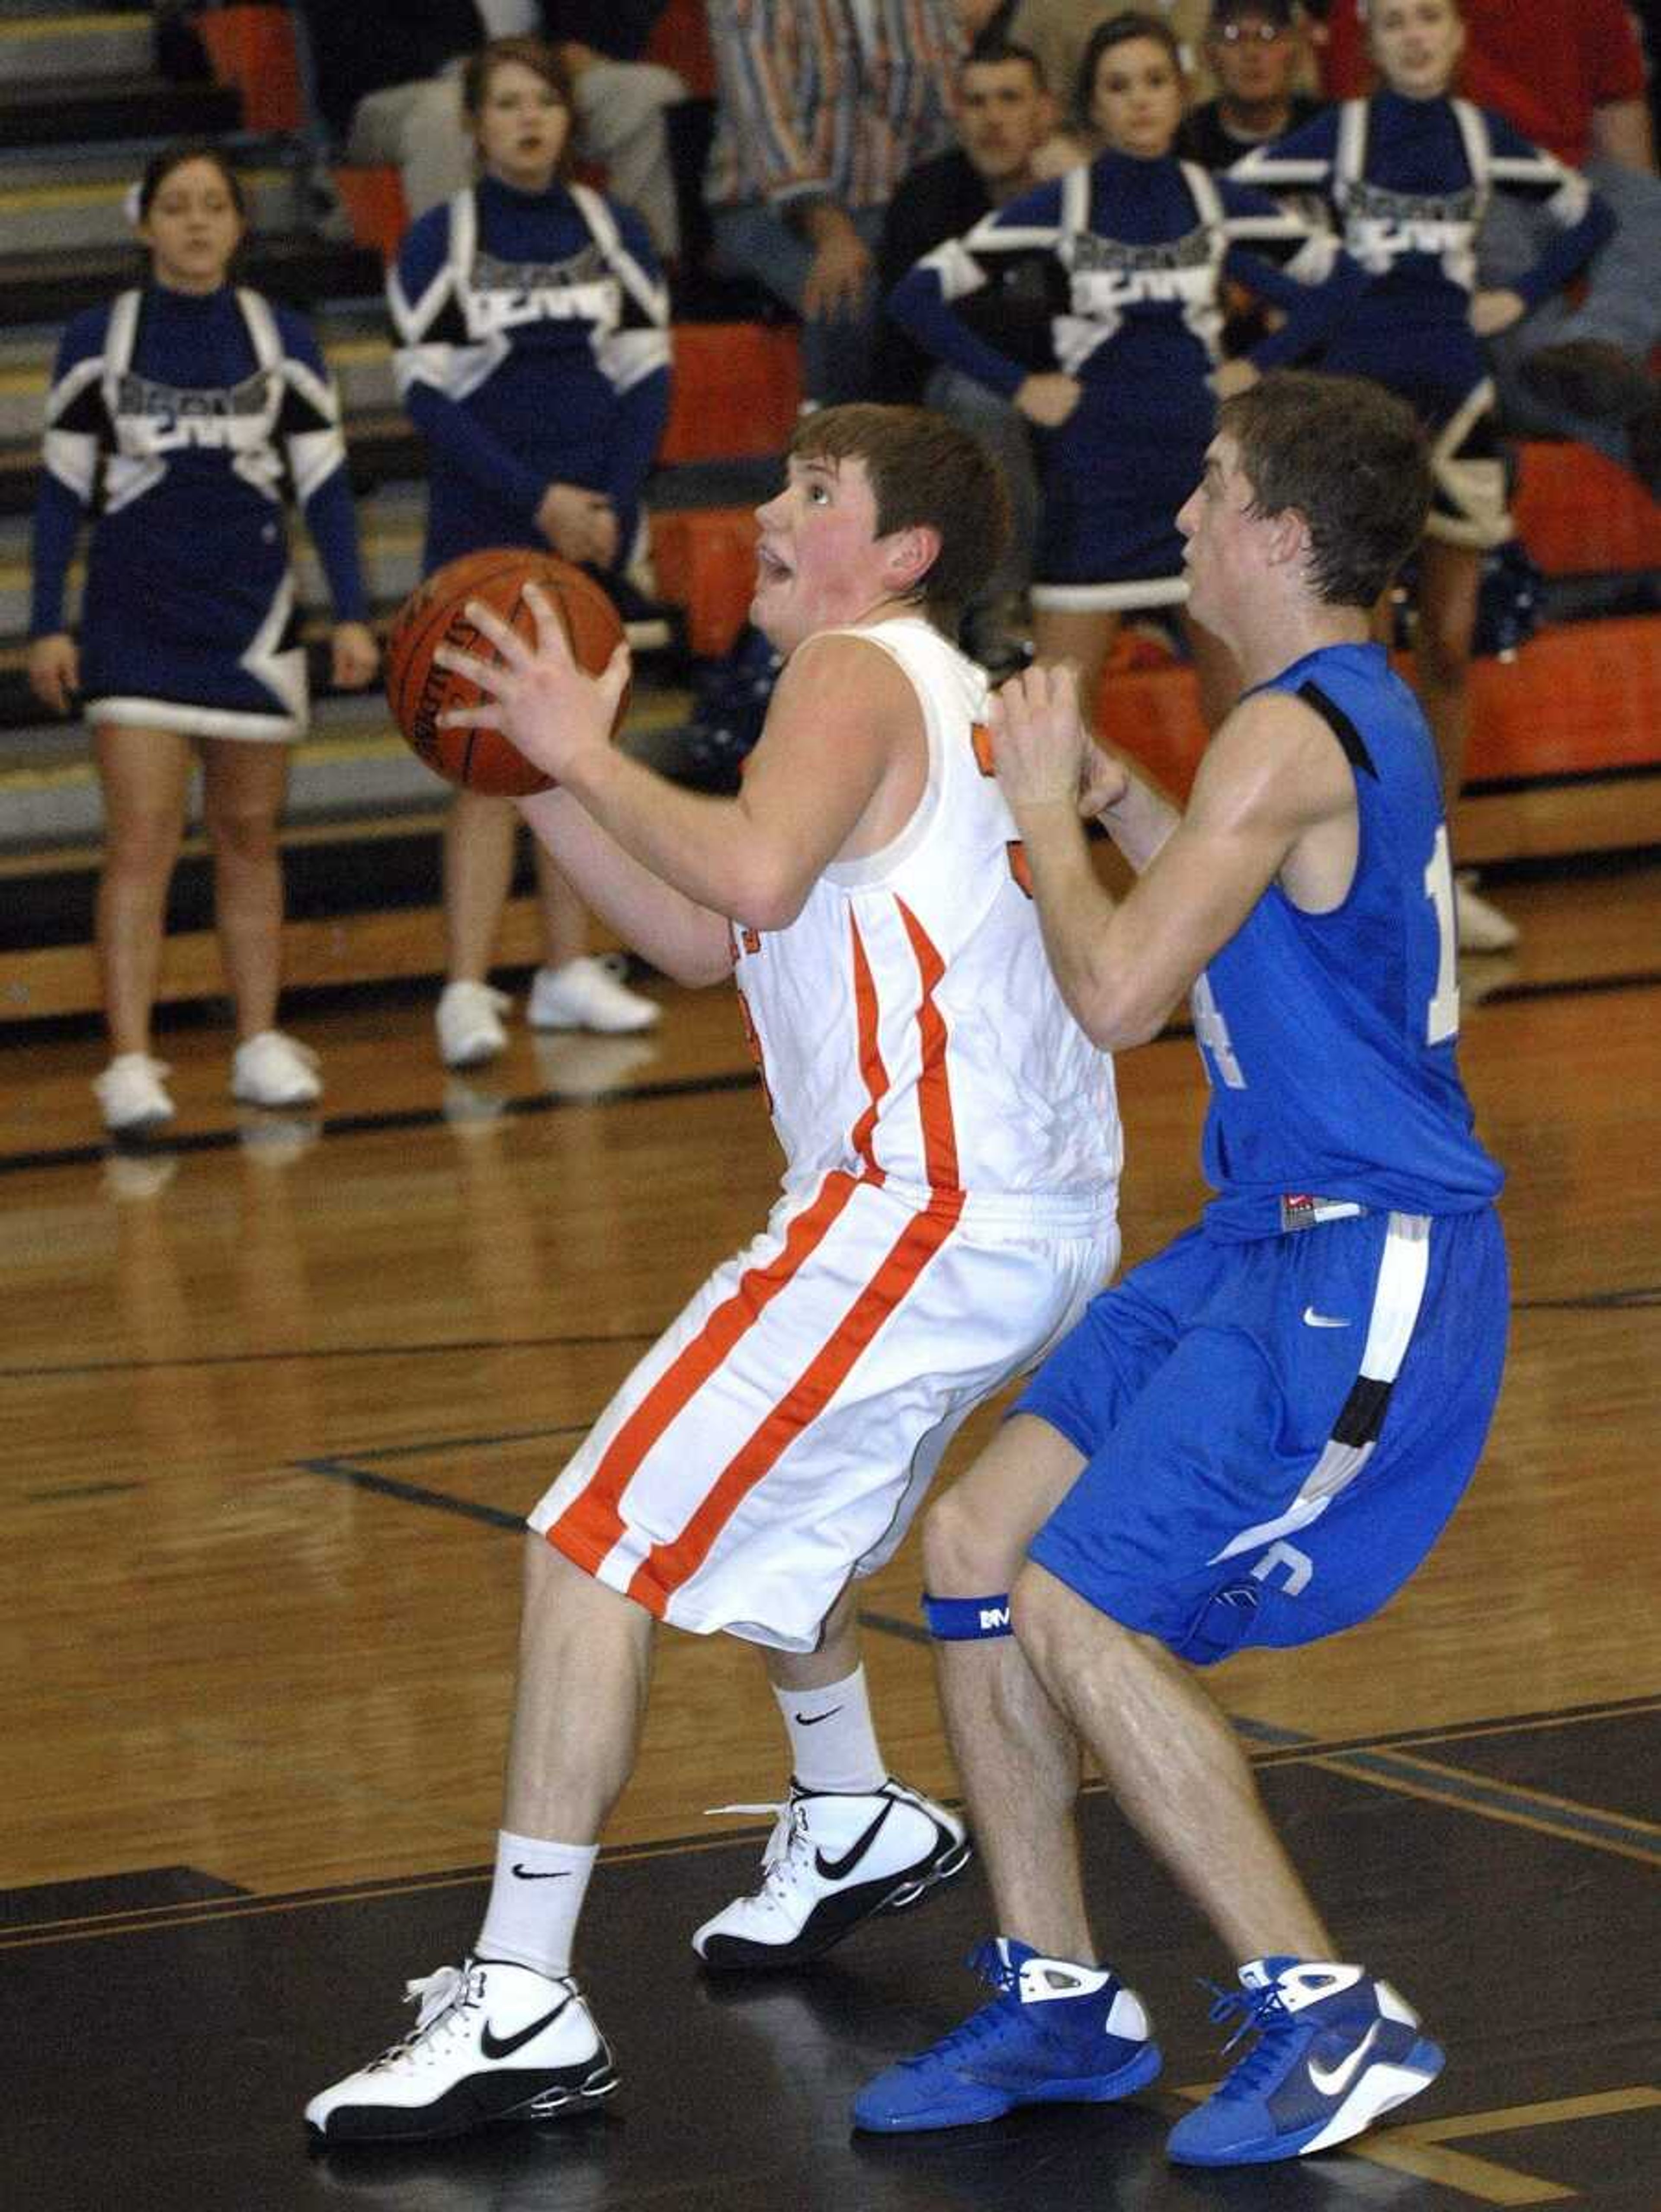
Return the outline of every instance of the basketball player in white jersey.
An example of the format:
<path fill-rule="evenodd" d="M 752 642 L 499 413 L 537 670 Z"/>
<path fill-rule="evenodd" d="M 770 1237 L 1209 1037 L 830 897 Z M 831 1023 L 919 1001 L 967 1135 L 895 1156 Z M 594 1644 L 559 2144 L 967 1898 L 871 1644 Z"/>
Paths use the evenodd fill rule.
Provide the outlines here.
<path fill-rule="evenodd" d="M 582 896 L 661 969 L 688 986 L 736 980 L 786 1162 L 782 1193 L 762 1235 L 720 1267 L 636 1370 L 531 1516 L 520 1677 L 495 1881 L 475 1953 L 410 1988 L 421 2009 L 408 2039 L 312 2100 L 307 2119 L 326 2144 L 449 2136 L 496 2119 L 577 2111 L 617 2086 L 611 2054 L 569 1972 L 573 1933 L 604 1824 L 634 1764 L 656 1622 L 760 1644 L 784 1707 L 796 1771 L 756 1892 L 700 1928 L 693 1942 L 709 1967 L 788 1963 L 822 1950 L 871 1912 L 909 1903 L 968 1855 L 958 1820 L 887 1777 L 876 1754 L 852 1631 L 851 1586 L 891 1556 L 952 1433 L 977 1403 L 1032 1365 L 1066 1330 L 1116 1262 L 1120 1141 L 1110 1063 L 1074 1024 L 1050 973 L 1014 824 L 991 769 L 984 675 L 950 642 L 958 616 L 1001 554 L 1005 504 L 994 465 L 965 433 L 922 410 L 855 405 L 812 414 L 794 438 L 785 489 L 762 509 L 753 618 L 787 660 L 739 796 L 718 799 L 672 787 L 609 743 L 629 665 L 624 647 L 598 679 L 575 666 L 553 611 L 539 600 L 534 650 L 478 605 L 468 610 L 500 657 L 446 656 L 486 697 L 448 720 L 501 727 L 559 787 L 524 803 L 527 819 Z"/>

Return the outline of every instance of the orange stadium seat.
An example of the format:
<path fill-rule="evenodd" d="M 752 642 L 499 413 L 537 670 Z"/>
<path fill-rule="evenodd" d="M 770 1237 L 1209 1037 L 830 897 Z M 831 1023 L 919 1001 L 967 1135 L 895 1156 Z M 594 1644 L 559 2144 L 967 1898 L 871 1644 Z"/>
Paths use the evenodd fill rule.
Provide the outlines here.
<path fill-rule="evenodd" d="M 1597 451 L 1578 443 L 1537 441 L 1523 444 L 1514 511 L 1519 535 L 1531 556 L 1548 576 L 1628 572 L 1661 567 L 1661 507 L 1630 473 Z"/>
<path fill-rule="evenodd" d="M 801 398 L 800 337 L 794 325 L 733 322 L 678 324 L 673 330 L 673 389 L 670 416 L 659 458 L 661 465 L 765 455 L 781 451 L 796 422 Z"/>
<path fill-rule="evenodd" d="M 644 50 L 643 59 L 676 70 L 694 98 L 713 98 L 716 89 L 716 76 L 703 0 L 669 0 L 654 24 Z"/>
<path fill-rule="evenodd" d="M 658 591 L 665 600 L 685 609 L 688 645 L 694 653 L 712 658 L 731 647 L 744 623 L 754 587 L 757 528 L 752 510 L 747 507 L 660 511 L 649 519 L 653 562 Z"/>
<path fill-rule="evenodd" d="M 1482 659 L 1473 665 L 1471 685 L 1472 736 L 1467 762 L 1468 780 L 1479 783 L 1636 769 L 1661 761 L 1661 620 L 1640 616 L 1548 627 L 1509 661 Z M 1205 739 L 1192 672 L 1178 668 L 1106 673 L 1098 696 L 1098 718 L 1102 732 L 1180 796 L 1189 789 Z M 1411 657 L 1402 657 L 1397 665 L 1411 681 Z"/>
<path fill-rule="evenodd" d="M 242 95 L 245 126 L 253 131 L 294 131 L 303 128 L 304 118 L 293 24 L 289 8 L 273 5 L 237 4 L 200 10 L 193 21 L 218 82 L 236 86 Z"/>

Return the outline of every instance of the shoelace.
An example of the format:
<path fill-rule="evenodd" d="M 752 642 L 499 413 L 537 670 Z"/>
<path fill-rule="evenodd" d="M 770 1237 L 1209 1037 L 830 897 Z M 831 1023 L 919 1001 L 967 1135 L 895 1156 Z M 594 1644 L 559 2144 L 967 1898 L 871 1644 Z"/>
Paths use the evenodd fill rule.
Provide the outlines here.
<path fill-rule="evenodd" d="M 1257 2031 L 1260 2039 L 1255 2048 L 1238 2063 L 1224 2085 L 1226 2094 L 1256 2094 L 1278 2071 L 1284 2056 L 1285 2035 L 1293 2026 L 1293 2018 L 1281 1997 L 1277 1983 L 1258 1990 L 1226 1990 L 1208 1980 L 1202 1984 L 1211 1990 L 1214 2000 L 1209 2008 L 1208 2019 L 1220 2025 L 1238 2017 L 1238 2023 L 1222 2047 L 1225 2056 L 1248 2032 Z"/>
<path fill-rule="evenodd" d="M 788 1863 L 800 1848 L 805 1850 L 806 1841 L 806 1815 L 802 1800 L 794 1798 L 785 1802 L 733 1803 L 705 1809 L 705 1816 L 772 1814 L 775 1823 L 764 1852 L 761 1879 L 751 1896 L 761 1897 L 769 1888 L 783 1887 Z"/>
<path fill-rule="evenodd" d="M 415 2026 L 374 2063 L 376 2068 L 386 2067 L 411 2054 L 434 2031 L 441 2028 L 447 2018 L 478 2000 L 480 1977 L 476 1968 L 444 1966 L 428 1977 L 412 1978 L 405 1984 L 405 2002 L 419 2005 Z"/>

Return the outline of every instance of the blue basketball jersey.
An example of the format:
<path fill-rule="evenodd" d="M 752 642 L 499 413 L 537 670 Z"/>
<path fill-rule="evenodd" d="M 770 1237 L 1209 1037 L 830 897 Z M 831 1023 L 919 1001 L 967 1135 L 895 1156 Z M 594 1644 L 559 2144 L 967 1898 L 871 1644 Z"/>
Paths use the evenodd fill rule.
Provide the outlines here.
<path fill-rule="evenodd" d="M 1351 764 L 1360 819 L 1355 878 L 1342 904 L 1327 915 L 1304 913 L 1273 884 L 1196 981 L 1191 997 L 1196 1030 L 1212 1091 L 1202 1154 L 1205 1173 L 1218 1194 L 1205 1215 L 1208 1231 L 1229 1238 L 1275 1235 L 1288 1224 L 1287 1201 L 1311 1197 L 1434 1216 L 1485 1206 L 1502 1183 L 1501 1171 L 1476 1139 L 1455 1054 L 1459 1015 L 1453 882 L 1434 751 L 1420 706 L 1376 645 L 1329 647 L 1301 658 L 1264 687 L 1300 697 L 1328 722 Z"/>

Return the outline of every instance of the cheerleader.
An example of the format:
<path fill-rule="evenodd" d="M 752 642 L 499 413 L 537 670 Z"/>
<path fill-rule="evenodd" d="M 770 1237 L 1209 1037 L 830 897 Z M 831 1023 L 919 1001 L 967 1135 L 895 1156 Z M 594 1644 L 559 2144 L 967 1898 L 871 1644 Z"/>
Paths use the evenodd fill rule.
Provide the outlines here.
<path fill-rule="evenodd" d="M 1043 512 L 1032 600 L 1037 658 L 1077 664 L 1081 698 L 1092 702 L 1117 625 L 1126 611 L 1179 605 L 1187 599 L 1176 515 L 1198 482 L 1214 422 L 1215 398 L 1254 382 L 1258 371 L 1299 358 L 1329 330 L 1361 284 L 1360 272 L 1327 239 L 1261 194 L 1171 156 L 1185 108 L 1178 46 L 1161 17 L 1127 12 L 1096 27 L 1084 51 L 1077 102 L 1105 149 L 1094 160 L 992 213 L 968 234 L 924 256 L 890 296 L 889 312 L 933 353 L 1007 397 L 1040 433 Z M 1036 374 L 972 331 L 956 304 L 995 280 L 1013 301 L 1043 301 L 1056 365 Z M 1285 312 L 1281 326 L 1239 362 L 1220 362 L 1224 284 L 1237 281 Z M 1220 642 L 1185 617 L 1208 725 L 1233 702 L 1235 672 Z"/>
<path fill-rule="evenodd" d="M 573 102 L 566 72 L 552 51 L 536 40 L 496 40 L 469 60 L 462 90 L 482 171 L 478 184 L 417 220 L 405 237 L 388 281 L 400 394 L 430 453 L 426 572 L 462 554 L 499 545 L 549 548 L 615 587 L 636 540 L 641 494 L 666 419 L 669 385 L 666 294 L 644 224 L 633 212 L 569 179 Z M 440 1054 L 451 1067 L 478 1065 L 503 1050 L 508 998 L 488 983 L 489 967 L 511 881 L 517 816 L 512 802 L 461 791 L 453 799 L 446 827 L 444 880 L 448 979 L 436 1012 Z M 535 848 L 545 957 L 531 988 L 528 1018 L 538 1028 L 633 1031 L 656 1023 L 660 1009 L 622 985 L 602 962 L 587 956 L 587 914 L 538 844 Z"/>
<path fill-rule="evenodd" d="M 64 334 L 50 396 L 34 535 L 30 684 L 43 703 L 66 715 L 78 697 L 92 732 L 108 830 L 94 926 L 112 1060 L 93 1086 L 111 1132 L 137 1133 L 167 1121 L 175 1112 L 150 1041 L 168 884 L 182 839 L 193 752 L 202 761 L 204 823 L 214 854 L 216 931 L 238 1026 L 230 1087 L 237 1098 L 264 1107 L 307 1104 L 321 1094 L 315 1055 L 276 1029 L 283 896 L 277 832 L 292 744 L 307 728 L 308 692 L 285 533 L 284 489 L 298 496 L 325 568 L 336 613 L 332 667 L 336 684 L 357 688 L 374 675 L 379 654 L 365 613 L 337 398 L 310 331 L 292 313 L 227 281 L 246 216 L 240 185 L 222 155 L 210 147 L 178 146 L 155 156 L 137 191 L 138 232 L 151 258 L 149 283 L 76 318 Z M 94 510 L 78 643 L 64 627 L 65 580 L 83 515 Z"/>
<path fill-rule="evenodd" d="M 1459 792 L 1469 728 L 1468 676 L 1484 554 L 1512 536 L 1494 389 L 1481 342 L 1506 331 L 1573 277 L 1613 233 L 1613 219 L 1583 178 L 1521 137 L 1501 116 L 1448 95 L 1466 40 L 1457 0 L 1372 0 L 1367 25 L 1371 54 L 1384 85 L 1371 100 L 1346 100 L 1271 147 L 1252 151 L 1230 173 L 1271 191 L 1323 196 L 1348 250 L 1367 273 L 1366 290 L 1323 351 L 1323 368 L 1372 377 L 1414 404 L 1430 439 L 1437 496 L 1416 562 L 1416 684 L 1436 742 L 1450 817 Z M 1561 228 L 1535 265 L 1506 289 L 1476 289 L 1476 241 L 1486 210 L 1496 190 L 1541 204 Z M 1501 951 L 1516 941 L 1514 925 L 1461 879 L 1458 940 L 1464 950 Z"/>

